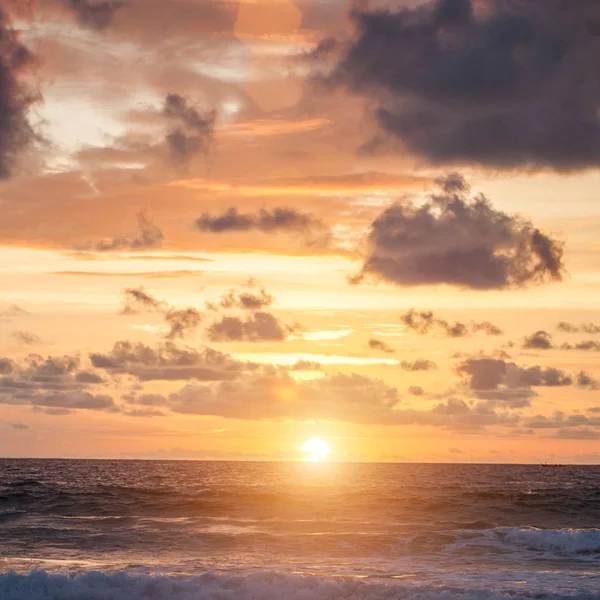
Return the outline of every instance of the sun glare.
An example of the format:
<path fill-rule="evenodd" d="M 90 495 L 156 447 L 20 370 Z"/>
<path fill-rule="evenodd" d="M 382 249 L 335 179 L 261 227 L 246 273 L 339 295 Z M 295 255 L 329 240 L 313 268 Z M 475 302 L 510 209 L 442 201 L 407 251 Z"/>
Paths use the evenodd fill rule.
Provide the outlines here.
<path fill-rule="evenodd" d="M 318 438 L 310 438 L 302 445 L 302 450 L 306 455 L 304 460 L 310 462 L 319 462 L 327 459 L 330 451 L 329 445 L 324 441 Z"/>

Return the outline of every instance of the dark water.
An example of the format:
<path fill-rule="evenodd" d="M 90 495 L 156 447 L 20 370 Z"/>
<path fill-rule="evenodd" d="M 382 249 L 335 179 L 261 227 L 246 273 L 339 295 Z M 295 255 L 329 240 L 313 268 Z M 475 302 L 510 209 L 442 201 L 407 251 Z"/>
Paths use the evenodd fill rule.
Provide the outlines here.
<path fill-rule="evenodd" d="M 4 460 L 0 462 L 0 570 L 0 600 L 184 598 L 189 599 L 297 598 L 301 600 L 374 597 L 440 598 L 445 595 L 484 598 L 493 596 L 544 597 L 550 595 L 600 598 L 600 467 L 569 467 L 453 465 L 260 463 Z"/>

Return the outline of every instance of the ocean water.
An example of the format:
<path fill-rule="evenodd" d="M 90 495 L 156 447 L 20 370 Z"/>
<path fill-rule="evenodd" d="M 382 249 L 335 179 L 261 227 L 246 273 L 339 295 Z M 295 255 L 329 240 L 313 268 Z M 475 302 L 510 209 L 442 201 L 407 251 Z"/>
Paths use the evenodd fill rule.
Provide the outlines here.
<path fill-rule="evenodd" d="M 461 465 L 124 461 L 0 460 L 0 600 L 371 600 L 409 600 L 555 598 L 600 599 L 600 467 L 554 467 L 503 465 Z"/>

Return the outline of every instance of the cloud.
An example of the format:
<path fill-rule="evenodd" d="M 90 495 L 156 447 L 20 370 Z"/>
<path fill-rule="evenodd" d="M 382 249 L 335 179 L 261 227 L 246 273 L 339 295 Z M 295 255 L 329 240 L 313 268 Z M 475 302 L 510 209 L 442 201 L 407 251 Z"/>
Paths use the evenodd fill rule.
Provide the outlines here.
<path fill-rule="evenodd" d="M 211 341 L 223 342 L 224 341 L 246 341 L 250 342 L 271 341 L 283 341 L 289 336 L 298 331 L 298 326 L 290 326 L 283 323 L 273 315 L 264 311 L 259 311 L 247 317 L 243 318 L 239 317 L 225 316 L 210 326 L 207 331 L 208 337 Z"/>
<path fill-rule="evenodd" d="M 207 303 L 207 307 L 211 310 L 215 310 L 223 309 L 227 310 L 237 308 L 244 310 L 249 310 L 253 311 L 263 309 L 273 304 L 274 298 L 263 288 L 258 292 L 230 290 L 228 294 L 222 297 L 220 301 L 216 304 L 212 303 Z"/>
<path fill-rule="evenodd" d="M 600 333 L 600 326 L 593 323 L 585 323 L 580 325 L 576 325 L 565 321 L 562 321 L 557 324 L 557 330 L 564 333 L 577 333 L 581 332 L 589 334 L 596 334 Z"/>
<path fill-rule="evenodd" d="M 439 191 L 430 195 L 427 200 L 421 203 L 407 201 L 391 205 L 372 223 L 365 243 L 363 268 L 351 281 L 358 283 L 368 277 L 403 286 L 431 285 L 442 284 L 479 290 L 518 288 L 528 285 L 560 280 L 563 272 L 563 248 L 560 243 L 543 233 L 524 217 L 507 214 L 495 209 L 483 195 L 468 199 L 469 187 L 460 174 L 452 174 L 438 181 Z"/>
<path fill-rule="evenodd" d="M 11 373 L 13 370 L 15 365 L 14 364 L 10 359 L 4 358 L 0 358 L 0 375 L 5 375 Z"/>
<path fill-rule="evenodd" d="M 172 122 L 176 123 L 167 134 L 166 141 L 171 153 L 172 160 L 177 163 L 184 163 L 190 160 L 195 155 L 207 152 L 212 140 L 217 112 L 212 111 L 202 114 L 182 96 L 177 94 L 168 94 L 165 99 L 163 110 L 163 115 Z"/>
<path fill-rule="evenodd" d="M 11 304 L 4 310 L 0 312 L 0 317 L 6 318 L 10 319 L 30 315 L 30 313 L 22 308 L 15 304 Z"/>
<path fill-rule="evenodd" d="M 600 163 L 600 124 L 597 113 L 600 102 L 600 74 L 596 66 L 600 61 L 600 20 L 596 0 L 580 0 L 574 3 L 557 0 L 438 0 L 399 10 L 356 8 L 350 13 L 355 33 L 348 43 L 328 39 L 319 46 L 314 59 L 325 65 L 334 63 L 324 81 L 329 85 L 343 87 L 368 100 L 381 133 L 369 146 L 382 147 L 388 139 L 435 164 L 476 164 L 496 168 L 549 168 L 566 171 L 597 167 Z"/>
<path fill-rule="evenodd" d="M 394 353 L 395 351 L 394 349 L 384 342 L 380 340 L 374 339 L 370 339 L 368 343 L 369 348 L 387 353 Z"/>
<path fill-rule="evenodd" d="M 456 370 L 459 375 L 464 377 L 467 387 L 479 398 L 486 399 L 492 402 L 506 402 L 514 408 L 528 406 L 530 398 L 535 395 L 531 387 L 552 387 L 576 386 L 586 389 L 596 389 L 597 384 L 596 380 L 586 373 L 570 374 L 560 369 L 549 367 L 534 366 L 530 367 L 521 367 L 513 363 L 501 359 L 487 358 L 472 358 L 461 363 Z"/>
<path fill-rule="evenodd" d="M 26 424 L 18 422 L 14 423 L 9 423 L 9 427 L 10 427 L 17 430 L 26 430 L 30 429 L 30 426 Z"/>
<path fill-rule="evenodd" d="M 153 348 L 144 344 L 127 341 L 118 341 L 108 353 L 93 353 L 89 356 L 93 366 L 106 371 L 114 375 L 125 374 L 135 377 L 141 381 L 169 381 L 186 380 L 217 381 L 235 379 L 244 369 L 252 369 L 253 365 L 234 360 L 231 356 L 206 347 L 199 351 L 191 348 L 180 348 L 170 341 Z"/>
<path fill-rule="evenodd" d="M 80 358 L 76 356 L 43 356 L 32 354 L 19 363 L 12 362 L 9 369 L 3 369 L 4 377 L 0 377 L 0 404 L 28 405 L 53 409 L 84 409 L 117 412 L 119 409 L 110 396 L 91 392 L 87 389 L 104 381 L 90 370 L 80 371 Z"/>
<path fill-rule="evenodd" d="M 572 345 L 567 343 L 561 345 L 561 349 L 570 350 L 574 350 L 591 351 L 600 352 L 600 342 L 593 340 L 586 340 Z"/>
<path fill-rule="evenodd" d="M 156 312 L 161 314 L 168 328 L 165 337 L 170 340 L 183 338 L 196 331 L 202 320 L 202 314 L 196 309 L 192 307 L 180 309 L 173 308 L 165 301 L 159 300 L 147 293 L 143 287 L 125 289 L 124 295 L 124 304 L 121 312 L 126 315 L 137 314 L 141 312 Z"/>
<path fill-rule="evenodd" d="M 7 179 L 14 172 L 19 155 L 38 138 L 28 120 L 28 110 L 40 99 L 39 95 L 28 89 L 22 80 L 22 75 L 25 70 L 33 61 L 33 54 L 20 42 L 18 32 L 12 28 L 7 15 L 2 7 L 0 7 L 0 36 L 2 43 L 0 50 L 0 179 Z"/>
<path fill-rule="evenodd" d="M 137 251 L 161 248 L 164 240 L 164 236 L 162 230 L 151 222 L 143 212 L 137 214 L 138 224 L 138 230 L 136 234 L 125 236 L 118 236 L 94 242 L 89 242 L 85 244 L 78 246 L 77 250 L 91 252 Z"/>
<path fill-rule="evenodd" d="M 412 309 L 400 316 L 400 320 L 407 329 L 412 332 L 421 335 L 425 335 L 432 331 L 439 331 L 443 333 L 448 337 L 452 337 L 456 338 L 469 336 L 475 333 L 482 332 L 490 336 L 498 336 L 503 334 L 502 330 L 491 322 L 487 321 L 463 323 L 456 321 L 453 323 L 446 320 L 435 317 L 433 311 L 417 311 Z"/>
<path fill-rule="evenodd" d="M 164 314 L 165 323 L 169 326 L 169 330 L 166 335 L 166 339 L 172 339 L 183 338 L 189 333 L 194 332 L 198 327 L 202 319 L 201 313 L 194 308 L 190 307 L 185 309 L 171 309 Z"/>
<path fill-rule="evenodd" d="M 291 371 L 319 371 L 322 369 L 322 365 L 318 362 L 299 359 L 288 369 Z"/>
<path fill-rule="evenodd" d="M 74 14 L 81 25 L 97 30 L 103 30 L 111 24 L 117 11 L 127 5 L 127 2 L 120 0 L 65 0 L 67 5 Z"/>
<path fill-rule="evenodd" d="M 386 423 L 393 419 L 393 411 L 399 401 L 398 392 L 381 381 L 355 374 L 347 375 L 340 374 L 328 375 L 319 380 L 297 382 L 286 374 L 275 372 L 257 374 L 232 382 L 225 382 L 211 385 L 191 384 L 169 398 L 170 411 L 186 414 L 213 415 L 241 419 L 260 419 L 333 420 L 357 423 Z"/>
<path fill-rule="evenodd" d="M 437 364 L 432 361 L 425 359 L 419 359 L 412 361 L 401 361 L 400 366 L 403 370 L 415 372 L 422 371 L 428 371 L 435 370 L 438 368 Z"/>
<path fill-rule="evenodd" d="M 544 350 L 553 348 L 552 334 L 543 330 L 540 330 L 530 335 L 525 337 L 522 346 L 525 349 L 540 349 Z"/>
<path fill-rule="evenodd" d="M 424 390 L 422 387 L 418 386 L 410 386 L 408 389 L 408 393 L 414 396 L 420 396 L 424 395 Z"/>
<path fill-rule="evenodd" d="M 31 345 L 40 344 L 41 342 L 40 338 L 36 335 L 25 331 L 15 331 L 11 333 L 11 337 L 15 338 L 18 342 L 24 345 Z"/>
<path fill-rule="evenodd" d="M 256 213 L 240 213 L 237 208 L 231 207 L 224 213 L 218 216 L 212 216 L 205 213 L 196 220 L 195 225 L 199 231 L 216 234 L 232 232 L 242 232 L 255 231 L 267 234 L 272 234 L 284 232 L 296 235 L 305 243 L 310 246 L 318 246 L 323 247 L 328 245 L 331 239 L 331 231 L 324 222 L 308 214 L 299 212 L 292 208 L 278 207 L 271 209 L 261 209 Z"/>

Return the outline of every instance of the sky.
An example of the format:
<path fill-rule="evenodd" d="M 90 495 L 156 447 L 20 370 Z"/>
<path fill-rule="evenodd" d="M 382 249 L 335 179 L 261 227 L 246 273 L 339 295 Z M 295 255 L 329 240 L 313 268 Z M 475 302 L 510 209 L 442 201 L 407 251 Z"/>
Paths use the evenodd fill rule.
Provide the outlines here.
<path fill-rule="evenodd" d="M 329 445 L 331 461 L 599 463 L 600 456 L 600 5 L 595 0 L 364 0 L 2 0 L 0 10 L 0 456 L 246 460 L 302 460 L 305 440 L 319 437 Z"/>

